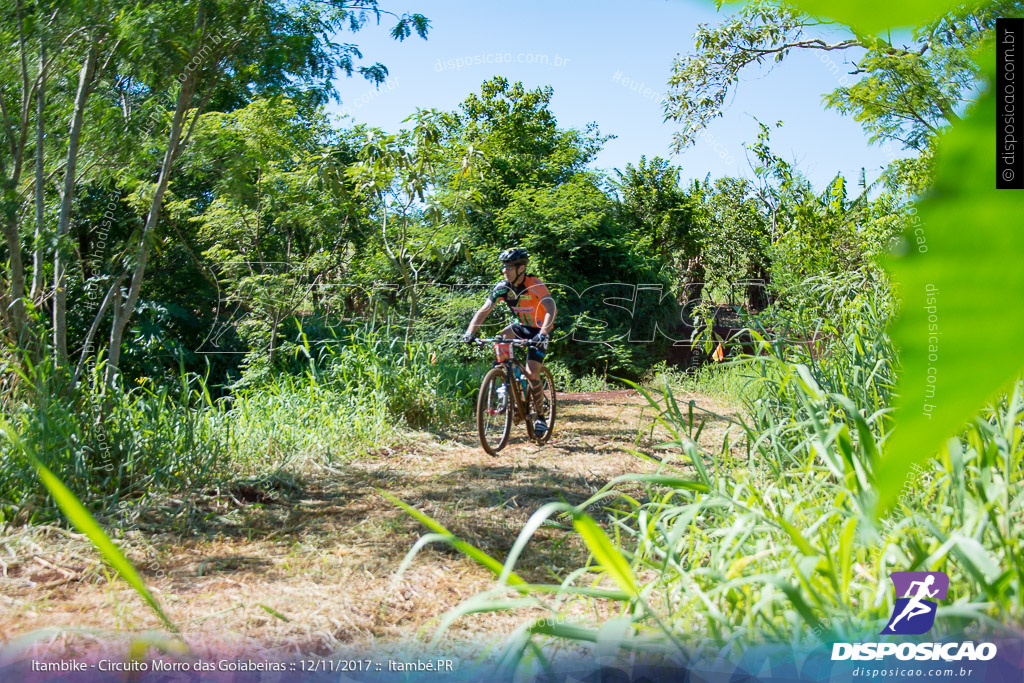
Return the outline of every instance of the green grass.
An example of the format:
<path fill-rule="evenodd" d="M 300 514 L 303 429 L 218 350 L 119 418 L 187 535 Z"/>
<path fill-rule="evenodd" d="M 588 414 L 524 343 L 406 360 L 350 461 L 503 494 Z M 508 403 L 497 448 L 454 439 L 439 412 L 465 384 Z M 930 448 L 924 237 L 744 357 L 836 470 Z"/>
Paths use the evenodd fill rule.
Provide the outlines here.
<path fill-rule="evenodd" d="M 135 387 L 103 387 L 101 364 L 73 389 L 48 361 L 34 366 L 26 363 L 18 390 L 4 403 L 2 413 L 32 446 L 41 463 L 97 513 L 128 514 L 147 497 L 178 491 L 193 491 L 236 478 L 265 478 L 286 467 L 301 471 L 313 460 L 329 464 L 401 440 L 409 429 L 442 429 L 471 418 L 474 393 L 489 361 L 462 361 L 449 346 L 400 343 L 364 325 L 314 356 L 308 345 L 297 347 L 303 362 L 290 372 L 269 372 L 241 384 L 224 399 L 214 401 L 202 377 L 185 374 L 175 386 L 153 386 L 149 381 Z M 53 518 L 58 511 L 29 460 L 7 443 L 0 443 L 0 523 L 25 523 Z"/>
<path fill-rule="evenodd" d="M 690 371 L 663 362 L 652 368 L 644 377 L 641 386 L 650 389 L 657 389 L 667 382 L 676 392 L 683 391 L 702 394 L 729 403 L 749 404 L 761 395 L 761 386 L 758 380 L 763 376 L 757 371 L 753 370 L 745 363 L 728 362 L 704 364 Z"/>
<path fill-rule="evenodd" d="M 1019 382 L 1003 400 L 987 409 L 956 439 L 925 463 L 888 517 L 874 519 L 879 451 L 893 430 L 889 412 L 895 384 L 896 352 L 886 333 L 892 306 L 884 284 L 847 287 L 845 279 L 817 297 L 821 307 L 798 313 L 830 342 L 826 353 L 810 355 L 806 346 L 772 337 L 764 326 L 750 330 L 759 341 L 759 354 L 689 377 L 663 371 L 642 391 L 670 436 L 657 455 L 656 475 L 622 476 L 569 513 L 576 519 L 595 501 L 616 497 L 618 511 L 602 521 L 614 546 L 592 543 L 593 527 L 575 529 L 593 553 L 591 564 L 568 571 L 553 585 L 509 588 L 501 585 L 472 601 L 472 612 L 542 608 L 548 616 L 527 621 L 508 647 L 506 662 L 532 657 L 538 636 L 636 650 L 724 650 L 737 657 L 748 644 L 769 641 L 801 648 L 831 639 L 854 640 L 880 631 L 893 608 L 892 571 L 937 570 L 950 574 L 952 591 L 940 609 L 933 635 L 1024 621 L 1024 498 L 1016 494 L 1024 478 L 1024 384 Z M 709 414 L 693 403 L 679 404 L 677 388 L 699 388 L 710 393 L 739 391 L 745 403 L 746 422 L 717 449 L 702 449 L 697 438 Z M 506 575 L 544 518 L 560 511 L 545 505 L 523 529 L 503 568 Z M 644 480 L 647 496 L 628 496 L 615 490 L 619 482 Z M 615 613 L 614 636 L 603 621 L 569 614 L 598 614 Z M 617 586 L 619 592 L 587 593 L 598 587 Z M 828 282 L 811 283 L 825 290 Z"/>
<path fill-rule="evenodd" d="M 140 495 L 156 490 L 189 490 L 210 481 L 222 468 L 228 454 L 224 431 L 201 378 L 185 377 L 178 386 L 148 386 L 103 388 L 101 367 L 88 374 L 78 386 L 70 389 L 65 377 L 55 371 L 48 360 L 35 365 L 24 362 L 18 391 L 9 395 L 2 411 L 26 444 L 30 444 L 39 462 L 93 508 L 112 511 L 131 507 Z M 8 441 L 0 446 L 0 522 L 42 520 L 53 516 L 57 511 L 38 478 L 34 464 Z"/>
<path fill-rule="evenodd" d="M 580 376 L 575 375 L 566 365 L 558 361 L 549 361 L 544 363 L 552 373 L 557 391 L 574 393 L 604 391 L 622 387 L 609 382 L 609 378 L 593 372 Z"/>

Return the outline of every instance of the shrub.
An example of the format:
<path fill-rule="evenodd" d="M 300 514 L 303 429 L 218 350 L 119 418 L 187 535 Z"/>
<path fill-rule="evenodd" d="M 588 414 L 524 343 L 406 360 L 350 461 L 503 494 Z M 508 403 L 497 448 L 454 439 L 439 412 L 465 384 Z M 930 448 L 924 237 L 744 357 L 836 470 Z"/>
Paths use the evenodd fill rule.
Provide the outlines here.
<path fill-rule="evenodd" d="M 188 490 L 202 486 L 220 474 L 228 456 L 226 435 L 202 378 L 187 375 L 177 386 L 155 386 L 144 380 L 130 390 L 119 384 L 109 389 L 102 385 L 102 365 L 96 367 L 72 390 L 64 376 L 55 373 L 49 359 L 32 366 L 26 359 L 20 390 L 4 405 L 4 412 L 26 443 L 31 444 L 42 464 L 52 471 L 77 496 L 97 509 L 110 511 L 152 491 Z M 36 516 L 49 519 L 57 510 L 46 495 L 28 459 L 7 441 L 0 444 L 0 519 L 27 521 Z"/>

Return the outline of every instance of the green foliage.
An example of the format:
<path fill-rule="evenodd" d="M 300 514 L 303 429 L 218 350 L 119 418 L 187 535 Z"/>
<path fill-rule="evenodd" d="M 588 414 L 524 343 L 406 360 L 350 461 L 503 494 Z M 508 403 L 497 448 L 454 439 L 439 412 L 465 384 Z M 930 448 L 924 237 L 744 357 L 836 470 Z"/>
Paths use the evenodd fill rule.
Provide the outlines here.
<path fill-rule="evenodd" d="M 259 250 L 287 252 L 290 245 L 308 262 L 309 249 L 325 251 L 338 245 L 309 245 L 325 226 L 335 226 L 351 207 L 342 198 L 323 125 L 315 108 L 336 95 L 336 75 L 358 73 L 378 84 L 388 73 L 383 64 L 366 65 L 357 46 L 336 36 L 359 30 L 385 13 L 374 0 L 340 3 L 236 2 L 128 3 L 106 0 L 52 9 L 51 3 L 22 3 L 2 16 L 0 70 L 6 85 L 0 92 L 1 123 L 11 143 L 0 150 L 0 224 L 4 237 L 0 260 L 6 263 L 0 306 L 15 328 L 46 327 L 42 320 L 30 319 L 26 311 L 46 305 L 57 362 L 68 365 L 67 349 L 81 346 L 87 330 L 93 348 L 101 326 L 111 325 L 107 355 L 110 381 L 120 369 L 122 340 L 133 350 L 176 356 L 160 370 L 184 358 L 172 343 L 155 350 L 152 318 L 124 334 L 137 306 L 158 310 L 186 309 L 180 320 L 209 325 L 209 265 L 196 258 L 196 242 L 203 242 L 188 220 L 206 211 L 213 242 L 227 250 L 219 255 L 265 261 Z M 393 38 L 425 37 L 430 22 L 420 14 L 385 12 L 394 17 Z M 117 211 L 79 201 L 85 193 L 113 194 Z M 191 332 L 178 323 L 160 329 L 165 339 L 184 343 Z M 99 296 L 88 306 L 66 296 L 86 285 Z M 195 155 L 189 146 L 203 121 L 204 149 Z M 125 368 L 132 377 L 145 365 L 136 355 Z M 241 238 L 249 221 L 248 244 L 235 244 L 225 237 Z M 37 362 L 49 351 L 32 348 Z M 143 279 L 149 301 L 139 300 Z M 269 328 L 272 348 L 274 320 L 261 325 Z"/>
<path fill-rule="evenodd" d="M 757 376 L 745 365 L 733 363 L 714 363 L 701 365 L 691 370 L 669 365 L 664 361 L 651 367 L 644 376 L 642 386 L 648 389 L 658 389 L 667 383 L 676 392 L 682 391 L 710 397 L 728 403 L 751 403 L 763 394 Z"/>
<path fill-rule="evenodd" d="M 853 8 L 832 0 L 799 0 L 796 4 L 809 13 L 833 17 L 861 32 L 880 31 L 887 28 L 919 25 L 931 19 L 937 15 L 954 9 L 959 4 L 953 0 L 914 0 L 897 4 L 874 0 L 863 3 Z"/>
<path fill-rule="evenodd" d="M 345 145 L 329 127 L 322 109 L 302 108 L 287 99 L 261 99 L 229 114 L 212 113 L 203 117 L 190 159 L 193 173 L 214 177 L 215 198 L 189 220 L 199 226 L 198 239 L 206 248 L 203 255 L 215 265 L 226 304 L 241 307 L 247 314 L 238 326 L 239 335 L 253 353 L 267 355 L 272 363 L 277 350 L 279 328 L 283 321 L 301 309 L 315 308 L 318 284 L 342 271 L 345 252 L 341 247 L 366 211 L 351 195 L 353 190 L 340 175 L 338 156 L 344 159 Z M 195 199 L 169 203 L 169 208 L 188 215 Z"/>
<path fill-rule="evenodd" d="M 729 91 L 739 80 L 739 74 L 745 67 L 772 59 L 777 62 L 786 56 L 787 48 L 773 49 L 780 43 L 786 44 L 801 36 L 805 18 L 792 6 L 765 0 L 745 4 L 737 13 L 715 28 L 700 24 L 694 37 L 696 54 L 677 57 L 673 64 L 665 106 L 666 118 L 682 123 L 682 129 L 674 134 L 673 147 L 678 152 L 694 144 L 699 133 L 715 118 L 720 116 Z"/>
<path fill-rule="evenodd" d="M 523 185 L 538 187 L 559 185 L 585 169 L 608 138 L 599 134 L 596 128 L 589 127 L 584 131 L 560 129 L 549 105 L 554 91 L 549 87 L 526 90 L 521 82 L 509 83 L 505 78 L 498 76 L 482 83 L 480 95 L 470 94 L 460 106 L 459 111 L 444 115 L 442 119 L 446 144 L 460 157 L 473 148 L 488 162 L 488 172 L 478 181 L 485 206 L 492 211 L 500 210 L 506 203 L 503 196 Z M 485 213 L 478 218 L 485 224 L 489 222 Z"/>
<path fill-rule="evenodd" d="M 386 255 L 387 268 L 370 271 L 386 282 L 397 280 L 402 288 L 402 296 L 409 301 L 409 314 L 413 319 L 419 315 L 418 299 L 421 282 L 438 282 L 457 258 L 464 254 L 460 234 L 466 216 L 467 206 L 478 201 L 479 194 L 472 181 L 479 175 L 480 155 L 470 147 L 459 157 L 450 156 L 452 150 L 441 145 L 444 116 L 435 111 L 418 110 L 410 119 L 415 121 L 414 127 L 389 136 L 378 130 L 361 131 L 364 135 L 358 163 L 348 168 L 346 174 L 358 191 L 374 199 L 376 219 L 380 226 L 374 237 L 374 245 Z M 454 164 L 454 178 L 447 175 L 452 170 L 446 164 Z"/>
<path fill-rule="evenodd" d="M 377 329 L 365 324 L 337 333 L 336 337 L 311 341 L 303 333 L 298 344 L 281 346 L 293 360 L 290 368 L 271 367 L 264 361 L 249 367 L 242 381 L 235 388 L 221 420 L 231 433 L 232 463 L 236 471 L 257 473 L 288 465 L 303 469 L 310 460 L 331 464 L 404 438 L 405 429 L 441 429 L 470 417 L 476 385 L 487 366 L 481 362 L 466 364 L 438 343 L 405 342 L 402 328 Z"/>
<path fill-rule="evenodd" d="M 105 388 L 100 365 L 72 392 L 66 391 L 51 362 L 31 367 L 4 408 L 26 444 L 30 443 L 42 464 L 91 507 L 106 514 L 130 514 L 132 508 L 166 492 L 198 490 L 242 476 L 264 477 L 288 465 L 302 471 L 310 461 L 333 462 L 402 439 L 405 428 L 442 428 L 470 417 L 476 384 L 488 364 L 465 362 L 434 344 L 410 344 L 364 325 L 331 344 L 312 346 L 305 340 L 287 350 L 296 360 L 296 372 L 265 371 L 258 362 L 231 394 L 215 402 L 202 378 L 183 374 L 177 385 L 160 385 L 146 379 L 130 390 Z M 48 519 L 56 511 L 41 490 L 33 465 L 8 444 L 0 447 L 0 520 Z"/>
<path fill-rule="evenodd" d="M 909 469 L 939 448 L 988 401 L 1008 389 L 1024 368 L 1019 357 L 1012 353 L 988 353 L 988 339 L 1011 342 L 1024 336 L 1024 318 L 1019 307 L 1006 306 L 1005 293 L 1024 287 L 1024 275 L 1018 265 L 1024 256 L 1024 237 L 1013 227 L 1024 209 L 1024 201 L 1017 192 L 994 190 L 996 136 L 991 122 L 995 119 L 996 97 L 990 86 L 967 117 L 939 140 L 934 188 L 919 205 L 919 215 L 907 225 L 903 256 L 892 262 L 904 311 L 892 334 L 902 350 L 903 373 L 897 412 L 898 429 L 889 445 L 881 470 L 887 478 L 879 493 L 882 508 L 892 503 Z M 982 64 L 995 64 L 991 51 L 980 58 Z M 920 246 L 915 234 L 924 233 L 927 242 Z"/>
<path fill-rule="evenodd" d="M 1024 318 L 1001 305 L 1002 292 L 1022 285 L 1020 270 L 1014 266 L 1024 253 L 1024 240 L 1009 227 L 1024 207 L 1016 193 L 994 190 L 996 141 L 991 122 L 995 117 L 996 96 L 992 89 L 994 56 L 989 46 L 995 19 L 1020 4 L 986 3 L 970 11 L 960 10 L 925 27 L 930 37 L 941 37 L 938 65 L 946 69 L 954 92 L 961 92 L 977 80 L 963 76 L 964 72 L 984 73 L 987 84 L 964 120 L 952 112 L 949 91 L 940 79 L 935 91 L 923 97 L 954 123 L 938 140 L 934 184 L 921 203 L 921 219 L 908 225 L 904 256 L 892 264 L 905 311 L 893 333 L 903 353 L 904 370 L 898 412 L 899 424 L 881 467 L 879 502 L 883 510 L 893 503 L 911 467 L 924 460 L 986 402 L 1007 389 L 1023 368 L 1012 356 L 979 353 L 978 329 L 1002 339 L 1016 339 L 1024 330 Z M 838 17 L 851 24 L 888 25 L 898 16 L 874 6 L 845 7 L 837 3 L 807 3 L 806 9 Z M 916 2 L 913 17 L 936 17 L 949 8 L 943 1 Z M 941 29 L 968 24 L 967 32 Z M 911 248 L 910 235 L 926 235 L 926 243 L 914 239 Z M 977 59 L 973 68 L 967 59 Z M 971 225 L 969 233 L 962 226 Z"/>
<path fill-rule="evenodd" d="M 539 274 L 550 288 L 558 306 L 555 341 L 553 352 L 575 372 L 584 374 L 595 370 L 635 376 L 639 370 L 664 352 L 665 340 L 642 344 L 627 343 L 633 321 L 649 316 L 654 319 L 665 319 L 663 307 L 674 304 L 670 296 L 664 303 L 653 298 L 634 308 L 632 302 L 624 303 L 629 313 L 608 307 L 605 299 L 620 287 L 633 299 L 632 286 L 642 284 L 672 289 L 672 282 L 656 262 L 632 247 L 626 232 L 618 221 L 614 204 L 601 189 L 595 177 L 580 173 L 565 183 L 553 188 L 522 187 L 513 192 L 508 207 L 502 213 L 498 228 L 506 244 L 517 244 L 526 247 L 532 255 L 529 271 Z"/>
<path fill-rule="evenodd" d="M 701 253 L 700 235 L 694 219 L 693 197 L 687 194 L 679 184 L 680 169 L 670 166 L 666 160 L 656 157 L 649 162 L 642 155 L 638 165 L 627 164 L 625 171 L 616 171 L 616 179 L 611 183 L 618 197 L 619 219 L 626 231 L 626 238 L 636 253 L 656 257 L 667 271 L 667 277 L 674 279 L 687 268 L 689 261 Z"/>
<path fill-rule="evenodd" d="M 772 238 L 763 204 L 759 202 L 752 183 L 744 178 L 727 177 L 695 186 L 692 190 L 696 204 L 694 212 L 701 239 L 700 268 L 710 298 L 721 298 L 729 302 L 738 302 L 744 298 L 745 292 L 736 290 L 750 280 L 767 281 L 768 248 Z M 689 292 L 689 300 L 699 299 L 701 292 L 695 288 Z"/>
<path fill-rule="evenodd" d="M 609 382 L 609 378 L 592 372 L 581 376 L 574 375 L 567 365 L 557 360 L 551 360 L 545 359 L 545 366 L 551 371 L 557 391 L 570 393 L 604 391 L 614 388 Z"/>

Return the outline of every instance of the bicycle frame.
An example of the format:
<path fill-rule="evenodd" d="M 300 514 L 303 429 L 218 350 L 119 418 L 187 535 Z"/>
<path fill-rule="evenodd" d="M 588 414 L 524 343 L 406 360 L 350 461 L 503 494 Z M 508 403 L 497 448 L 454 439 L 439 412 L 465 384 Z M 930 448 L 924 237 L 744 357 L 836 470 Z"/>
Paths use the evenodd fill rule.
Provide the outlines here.
<path fill-rule="evenodd" d="M 476 343 L 480 345 L 491 344 L 510 344 L 513 348 L 513 352 L 508 359 L 501 361 L 495 361 L 493 367 L 504 366 L 505 370 L 505 377 L 506 397 L 510 391 L 517 409 L 513 414 L 513 423 L 518 425 L 521 421 L 526 420 L 529 436 L 533 438 L 533 424 L 528 418 L 526 397 L 522 393 L 522 387 L 515 377 L 514 369 L 518 368 L 523 377 L 528 377 L 525 366 L 515 359 L 514 352 L 514 347 L 527 347 L 537 345 L 534 341 L 515 338 L 508 338 L 497 337 L 488 339 L 477 339 Z"/>
<path fill-rule="evenodd" d="M 511 352 L 506 358 L 502 352 L 481 380 L 481 389 L 477 396 L 476 422 L 481 445 L 489 455 L 494 456 L 508 443 L 513 424 L 526 423 L 526 431 L 531 442 L 542 445 L 550 439 L 555 420 L 557 402 L 553 378 L 550 371 L 541 364 L 539 369 L 542 399 L 536 406 L 531 406 L 534 386 L 524 387 L 515 374 L 521 373 L 523 381 L 530 379 L 524 366 Z M 475 340 L 478 346 L 488 344 L 507 344 L 512 347 L 544 346 L 532 340 L 497 338 Z M 535 426 L 540 424 L 542 431 L 536 433 Z"/>

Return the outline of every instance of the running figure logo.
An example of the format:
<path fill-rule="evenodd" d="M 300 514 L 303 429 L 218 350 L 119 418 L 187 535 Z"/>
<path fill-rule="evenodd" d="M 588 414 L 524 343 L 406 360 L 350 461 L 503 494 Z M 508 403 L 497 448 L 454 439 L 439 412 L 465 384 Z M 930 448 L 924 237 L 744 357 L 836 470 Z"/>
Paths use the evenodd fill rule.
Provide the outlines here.
<path fill-rule="evenodd" d="M 949 584 L 949 577 L 944 572 L 894 572 L 890 576 L 895 588 L 897 597 L 890 620 L 881 633 L 886 634 L 918 635 L 926 633 L 933 626 L 938 603 L 930 599 L 946 600 Z"/>

